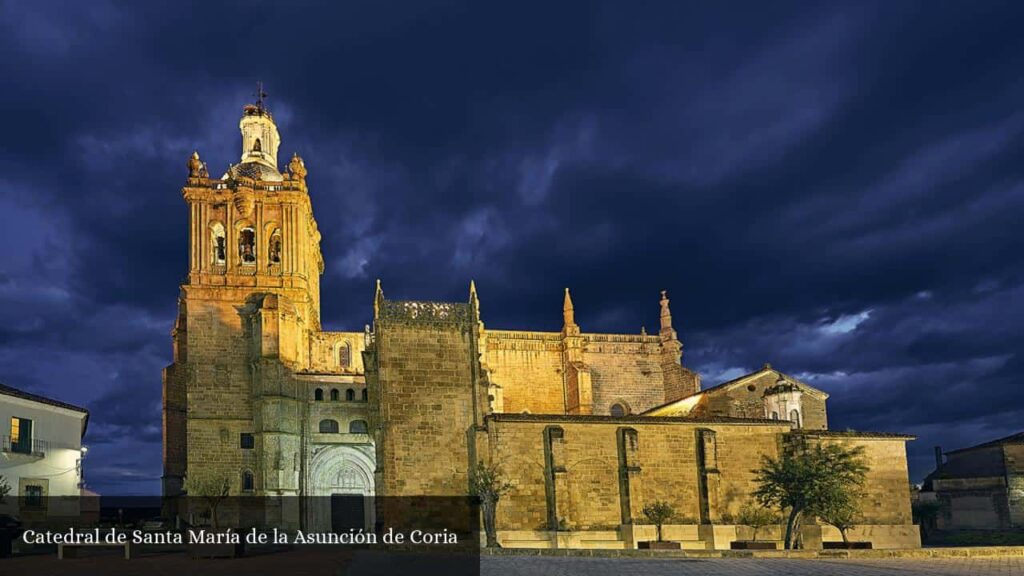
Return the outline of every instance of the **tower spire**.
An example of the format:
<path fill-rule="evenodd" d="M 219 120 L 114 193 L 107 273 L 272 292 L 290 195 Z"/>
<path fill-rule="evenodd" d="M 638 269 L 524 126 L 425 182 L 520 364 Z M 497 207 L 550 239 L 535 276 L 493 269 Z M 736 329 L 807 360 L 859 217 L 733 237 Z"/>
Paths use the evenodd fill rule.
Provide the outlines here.
<path fill-rule="evenodd" d="M 672 325 L 672 318 L 669 306 L 670 299 L 668 299 L 666 290 L 662 290 L 660 302 L 661 309 L 660 314 L 660 324 L 661 326 L 660 333 L 663 338 L 675 339 L 675 332 Z"/>
<path fill-rule="evenodd" d="M 574 313 L 574 308 L 569 289 L 567 286 L 564 292 L 563 315 L 564 326 L 575 326 Z"/>
<path fill-rule="evenodd" d="M 264 87 L 262 81 L 257 81 L 257 90 L 255 94 L 256 98 L 256 107 L 261 111 L 265 111 L 265 98 L 269 95 L 264 91 Z"/>

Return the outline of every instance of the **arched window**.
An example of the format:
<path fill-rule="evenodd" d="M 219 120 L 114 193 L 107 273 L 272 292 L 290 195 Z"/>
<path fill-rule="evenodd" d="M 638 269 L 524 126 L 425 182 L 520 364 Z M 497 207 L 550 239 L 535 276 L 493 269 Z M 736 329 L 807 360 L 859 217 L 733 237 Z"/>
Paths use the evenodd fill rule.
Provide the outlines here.
<path fill-rule="evenodd" d="M 363 388 L 361 392 L 361 399 L 364 403 L 368 401 L 368 393 L 367 389 Z"/>
<path fill-rule="evenodd" d="M 351 388 L 346 390 L 346 401 L 350 401 L 350 402 L 355 400 L 355 391 Z"/>
<path fill-rule="evenodd" d="M 249 492 L 254 491 L 255 487 L 254 488 L 255 483 L 254 476 L 253 472 L 246 470 L 242 472 L 241 483 L 241 488 L 243 492 Z"/>
<path fill-rule="evenodd" d="M 621 403 L 616 403 L 611 406 L 610 411 L 610 415 L 614 417 L 622 417 L 628 414 L 628 409 Z"/>
<path fill-rule="evenodd" d="M 225 233 L 223 225 L 218 222 L 211 227 L 211 233 L 212 263 L 216 265 L 224 265 L 226 258 L 226 242 Z"/>
<path fill-rule="evenodd" d="M 771 415 L 771 419 L 774 420 L 778 420 L 779 418 L 779 413 L 776 411 L 772 411 Z"/>
<path fill-rule="evenodd" d="M 368 434 L 368 423 L 364 420 L 355 420 L 349 423 L 349 433 L 354 434 Z"/>
<path fill-rule="evenodd" d="M 261 140 L 258 138 L 256 138 L 254 143 L 253 150 L 255 152 L 261 152 L 262 150 L 261 144 Z"/>
<path fill-rule="evenodd" d="M 339 399 L 339 391 L 336 389 L 332 389 L 330 393 L 331 402 L 332 401 L 338 401 Z"/>
<path fill-rule="evenodd" d="M 351 366 L 352 358 L 352 350 L 349 342 L 344 342 L 339 347 L 338 356 L 339 354 L 339 365 L 343 368 L 348 368 Z"/>
<path fill-rule="evenodd" d="M 256 262 L 255 247 L 255 231 L 251 228 L 245 228 L 240 231 L 239 240 L 239 256 L 242 263 L 248 264 L 252 264 Z"/>
<path fill-rule="evenodd" d="M 319 426 L 319 433 L 339 433 L 339 425 L 337 421 L 332 419 L 326 419 L 320 421 Z"/>
<path fill-rule="evenodd" d="M 324 397 L 324 392 L 322 388 L 317 388 L 314 392 L 314 399 L 317 401 L 323 401 Z"/>
<path fill-rule="evenodd" d="M 791 410 L 789 419 L 794 423 L 797 428 L 801 428 L 800 416 L 800 412 L 796 409 Z"/>
<path fill-rule="evenodd" d="M 282 242 L 281 233 L 279 229 L 275 229 L 270 238 L 268 248 L 269 262 L 272 264 L 277 264 L 281 262 Z"/>

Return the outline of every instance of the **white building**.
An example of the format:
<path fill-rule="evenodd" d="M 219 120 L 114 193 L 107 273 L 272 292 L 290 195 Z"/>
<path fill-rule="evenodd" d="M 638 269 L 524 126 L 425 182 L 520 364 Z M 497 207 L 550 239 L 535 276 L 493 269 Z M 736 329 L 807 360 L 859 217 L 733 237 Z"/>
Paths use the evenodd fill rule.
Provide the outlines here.
<path fill-rule="evenodd" d="M 0 384 L 0 473 L 10 490 L 0 508 L 0 512 L 20 517 L 24 521 L 40 520 L 60 516 L 73 516 L 78 514 L 78 502 L 82 489 L 84 447 L 82 443 L 88 421 L 88 411 L 83 408 L 26 392 Z M 70 497 L 65 500 L 51 497 Z"/>

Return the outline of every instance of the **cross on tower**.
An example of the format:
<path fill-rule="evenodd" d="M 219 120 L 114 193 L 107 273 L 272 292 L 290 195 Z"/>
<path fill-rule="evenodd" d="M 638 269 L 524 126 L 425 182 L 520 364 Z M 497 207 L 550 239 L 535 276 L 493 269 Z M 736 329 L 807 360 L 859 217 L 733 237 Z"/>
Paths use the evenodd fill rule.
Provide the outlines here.
<path fill-rule="evenodd" d="M 264 100 L 268 95 L 264 90 L 262 81 L 257 81 L 257 92 L 255 93 L 256 99 L 256 105 L 261 111 L 264 110 Z"/>

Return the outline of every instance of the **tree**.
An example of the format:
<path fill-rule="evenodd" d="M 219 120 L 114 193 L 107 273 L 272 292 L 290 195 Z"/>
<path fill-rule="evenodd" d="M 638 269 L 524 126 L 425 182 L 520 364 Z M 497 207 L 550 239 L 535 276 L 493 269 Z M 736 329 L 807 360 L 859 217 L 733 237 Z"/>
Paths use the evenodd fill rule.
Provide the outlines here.
<path fill-rule="evenodd" d="M 487 465 L 481 459 L 473 469 L 470 479 L 470 493 L 479 498 L 483 515 L 486 540 L 485 546 L 489 548 L 501 547 L 497 540 L 495 523 L 497 501 L 511 489 L 512 485 L 504 480 L 502 472 L 497 465 Z"/>
<path fill-rule="evenodd" d="M 753 495 L 763 506 L 789 510 L 786 526 L 785 549 L 792 549 L 794 527 L 802 514 L 816 515 L 824 511 L 831 500 L 844 495 L 856 493 L 863 484 L 868 468 L 864 460 L 862 447 L 846 448 L 838 444 L 814 444 L 808 447 L 802 442 L 795 442 L 785 447 L 779 459 L 763 456 L 761 468 L 754 471 L 758 487 Z"/>
<path fill-rule="evenodd" d="M 740 509 L 735 522 L 741 525 L 750 526 L 753 530 L 753 540 L 756 541 L 758 532 L 761 528 L 769 525 L 778 523 L 779 519 L 777 515 L 771 510 L 754 502 L 746 502 Z"/>
<path fill-rule="evenodd" d="M 218 523 L 217 510 L 220 505 L 230 494 L 230 482 L 227 475 L 216 475 L 202 476 L 187 476 L 186 481 L 186 489 L 188 496 L 202 498 L 206 503 L 210 514 L 212 527 L 215 531 L 219 528 Z"/>
<path fill-rule="evenodd" d="M 856 503 L 862 494 L 851 490 L 838 492 L 815 512 L 820 519 L 834 526 L 839 530 L 845 545 L 849 546 L 847 531 L 859 521 L 859 508 Z"/>
<path fill-rule="evenodd" d="M 942 507 L 938 501 L 929 501 L 918 499 L 912 504 L 912 513 L 915 521 L 920 527 L 921 534 L 923 540 L 927 540 L 931 537 L 933 530 L 936 526 Z"/>
<path fill-rule="evenodd" d="M 658 543 L 662 541 L 662 526 L 669 521 L 675 516 L 675 510 L 668 502 L 659 500 L 645 506 L 642 511 L 646 517 L 656 528 L 656 534 Z"/>
<path fill-rule="evenodd" d="M 7 495 L 11 489 L 6 479 L 3 475 L 0 475 L 0 503 L 2 503 Z"/>

